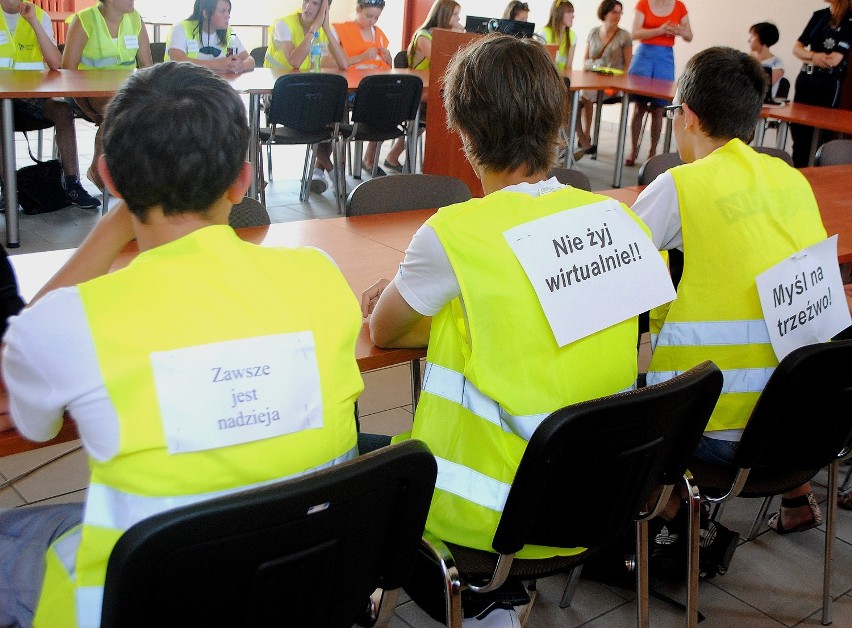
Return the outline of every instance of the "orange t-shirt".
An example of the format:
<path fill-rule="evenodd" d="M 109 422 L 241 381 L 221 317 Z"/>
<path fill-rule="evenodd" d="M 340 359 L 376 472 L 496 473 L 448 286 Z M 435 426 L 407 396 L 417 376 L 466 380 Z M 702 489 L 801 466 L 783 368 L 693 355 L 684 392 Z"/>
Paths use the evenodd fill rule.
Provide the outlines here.
<path fill-rule="evenodd" d="M 361 54 L 371 48 L 389 48 L 389 41 L 387 37 L 379 28 L 374 26 L 375 37 L 375 41 L 370 41 L 364 40 L 361 33 L 361 29 L 357 22 L 352 21 L 334 24 L 334 28 L 340 40 L 341 45 L 348 57 L 356 56 Z M 375 58 L 358 63 L 355 67 L 375 67 L 381 69 L 390 69 L 390 66 L 381 59 Z"/>
<path fill-rule="evenodd" d="M 644 17 L 642 27 L 651 29 L 660 27 L 667 22 L 678 24 L 682 21 L 683 17 L 687 15 L 687 10 L 684 4 L 680 0 L 676 0 L 673 10 L 669 15 L 663 16 L 658 16 L 652 13 L 649 4 L 649 0 L 638 0 L 635 10 L 642 13 Z M 676 37 L 668 35 L 660 35 L 647 39 L 641 40 L 641 43 L 646 44 L 672 47 Z"/>

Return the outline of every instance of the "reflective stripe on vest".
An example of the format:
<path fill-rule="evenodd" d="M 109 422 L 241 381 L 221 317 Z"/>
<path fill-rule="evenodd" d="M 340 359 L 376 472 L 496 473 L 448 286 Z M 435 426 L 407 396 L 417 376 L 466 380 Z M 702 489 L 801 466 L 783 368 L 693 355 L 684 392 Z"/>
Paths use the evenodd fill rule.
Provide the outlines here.
<path fill-rule="evenodd" d="M 267 53 L 265 56 L 264 66 L 268 63 L 268 65 L 276 69 L 284 69 L 284 66 L 277 61 L 274 57 Z"/>
<path fill-rule="evenodd" d="M 102 69 L 119 66 L 135 67 L 136 63 L 135 59 L 131 61 L 123 62 L 118 57 L 107 57 L 96 59 L 83 56 L 81 59 L 81 63 L 91 68 Z"/>
<path fill-rule="evenodd" d="M 436 457 L 438 472 L 436 483 L 436 488 L 449 492 L 483 507 L 499 512 L 503 509 L 511 485 L 501 482 L 457 463 L 442 458 Z"/>
<path fill-rule="evenodd" d="M 84 518 L 85 524 L 114 529 L 126 530 L 139 521 L 167 510 L 189 505 L 199 502 L 270 485 L 289 480 L 342 463 L 359 455 L 356 447 L 330 461 L 307 470 L 287 476 L 249 485 L 203 494 L 157 497 L 134 495 L 100 484 L 90 484 Z"/>
<path fill-rule="evenodd" d="M 0 46 L 0 69 L 9 69 L 37 71 L 43 71 L 46 67 L 43 61 L 43 57 L 36 33 L 33 28 L 26 20 L 19 18 L 14 33 L 10 32 L 4 13 L 0 11 L 0 32 L 6 32 L 5 43 Z M 44 17 L 44 10 L 27 2 L 33 7 L 36 19 L 40 25 Z"/>
<path fill-rule="evenodd" d="M 495 401 L 483 393 L 469 380 L 463 374 L 427 361 L 422 390 L 458 404 L 477 416 L 500 427 L 506 432 L 511 432 L 528 442 L 533 433 L 541 423 L 551 413 L 543 413 L 527 415 L 513 415 L 508 412 Z M 631 386 L 620 392 L 624 392 L 636 386 Z"/>
<path fill-rule="evenodd" d="M 40 61 L 36 62 L 16 62 L 11 58 L 0 58 L 0 67 L 5 69 L 12 68 L 16 70 L 30 70 L 41 71 L 45 69 L 44 63 Z"/>
<path fill-rule="evenodd" d="M 51 545 L 51 549 L 56 555 L 68 573 L 69 577 L 74 578 L 76 573 L 76 556 L 81 539 L 82 531 L 82 526 L 78 526 L 61 537 Z"/>
<path fill-rule="evenodd" d="M 746 368 L 744 369 L 728 369 L 722 371 L 724 379 L 721 393 L 760 393 L 763 389 L 775 368 Z M 647 385 L 658 384 L 673 378 L 683 373 L 683 371 L 653 371 L 649 370 L 647 374 Z"/>
<path fill-rule="evenodd" d="M 357 457 L 358 451 L 357 446 L 344 454 L 328 462 L 296 474 L 250 485 L 199 495 L 187 495 L 163 497 L 153 497 L 133 495 L 99 484 L 89 484 L 84 520 L 84 524 L 116 529 L 126 530 L 144 519 L 171 509 L 279 483 L 321 470 Z M 103 586 L 78 586 L 77 591 L 77 607 L 78 621 L 81 628 L 96 627 L 100 626 Z"/>
<path fill-rule="evenodd" d="M 761 319 L 746 320 L 693 322 L 668 322 L 659 334 L 654 335 L 654 349 L 658 346 L 703 346 L 726 345 L 769 344 L 770 341 L 765 321 Z"/>

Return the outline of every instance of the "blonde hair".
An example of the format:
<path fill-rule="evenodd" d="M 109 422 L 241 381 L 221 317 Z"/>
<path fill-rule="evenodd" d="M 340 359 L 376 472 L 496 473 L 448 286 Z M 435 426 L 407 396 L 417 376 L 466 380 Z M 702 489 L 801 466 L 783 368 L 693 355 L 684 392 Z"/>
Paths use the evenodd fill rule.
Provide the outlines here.
<path fill-rule="evenodd" d="M 550 15 L 546 26 L 551 28 L 554 34 L 554 43 L 559 45 L 564 37 L 568 37 L 564 23 L 564 16 L 566 12 L 574 12 L 574 5 L 569 0 L 554 0 L 550 10 Z"/>

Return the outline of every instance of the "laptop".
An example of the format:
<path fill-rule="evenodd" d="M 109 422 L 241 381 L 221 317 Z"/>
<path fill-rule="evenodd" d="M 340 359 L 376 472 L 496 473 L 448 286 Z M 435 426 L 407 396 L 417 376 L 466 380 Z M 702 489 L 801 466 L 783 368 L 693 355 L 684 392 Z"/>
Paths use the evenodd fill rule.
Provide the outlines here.
<path fill-rule="evenodd" d="M 535 23 L 476 16 L 466 16 L 465 31 L 469 33 L 488 34 L 493 32 L 513 35 L 519 37 L 532 37 L 534 33 Z"/>
<path fill-rule="evenodd" d="M 763 104 L 766 106 L 781 106 L 785 104 L 783 101 L 774 99 L 772 96 L 772 69 L 763 65 L 762 67 L 767 77 L 768 88 L 764 96 Z"/>

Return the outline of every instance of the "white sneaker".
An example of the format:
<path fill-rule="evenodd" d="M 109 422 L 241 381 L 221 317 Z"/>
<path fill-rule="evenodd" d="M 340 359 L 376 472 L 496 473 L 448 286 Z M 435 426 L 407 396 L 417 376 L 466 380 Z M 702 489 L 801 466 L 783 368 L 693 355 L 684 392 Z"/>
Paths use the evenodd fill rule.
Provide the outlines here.
<path fill-rule="evenodd" d="M 315 168 L 309 186 L 310 191 L 320 195 L 328 189 L 328 183 L 324 171 L 320 168 Z"/>
<path fill-rule="evenodd" d="M 463 619 L 462 624 L 464 628 L 522 628 L 517 613 L 514 609 L 508 609 L 498 608 L 490 611 L 486 616 L 481 619 L 474 617 Z"/>

